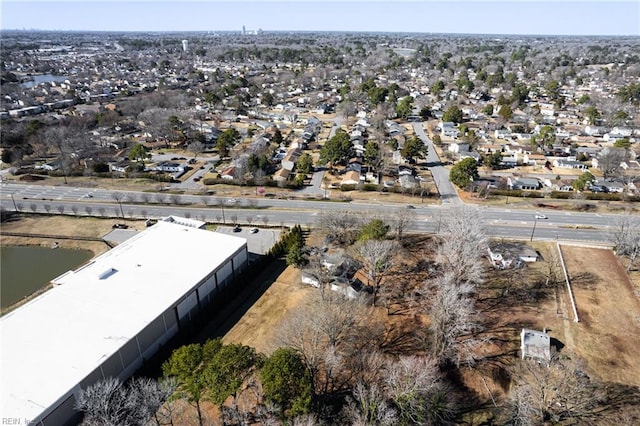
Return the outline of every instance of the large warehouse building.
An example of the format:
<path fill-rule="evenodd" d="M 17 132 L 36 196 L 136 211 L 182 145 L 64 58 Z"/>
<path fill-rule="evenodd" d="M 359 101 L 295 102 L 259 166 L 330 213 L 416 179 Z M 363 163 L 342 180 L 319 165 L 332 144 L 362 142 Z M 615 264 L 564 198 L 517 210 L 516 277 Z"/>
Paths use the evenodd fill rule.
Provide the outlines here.
<path fill-rule="evenodd" d="M 0 319 L 1 356 L 0 375 L 1 399 L 0 410 L 4 419 L 21 419 L 19 424 L 62 425 L 76 422 L 78 415 L 73 406 L 79 391 L 101 379 L 110 376 L 126 380 L 195 314 L 213 300 L 219 292 L 233 282 L 235 276 L 247 266 L 248 253 L 245 239 L 195 228 L 174 222 L 160 222 L 79 268 L 54 279 L 55 287 Z"/>

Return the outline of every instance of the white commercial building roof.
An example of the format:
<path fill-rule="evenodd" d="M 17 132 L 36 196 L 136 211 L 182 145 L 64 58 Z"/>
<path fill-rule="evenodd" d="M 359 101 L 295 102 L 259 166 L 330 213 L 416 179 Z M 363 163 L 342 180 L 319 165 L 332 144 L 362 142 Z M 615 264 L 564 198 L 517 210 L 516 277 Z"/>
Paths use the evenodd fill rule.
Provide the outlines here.
<path fill-rule="evenodd" d="M 42 414 L 127 342 L 136 336 L 152 321 L 174 304 L 208 274 L 215 269 L 246 244 L 246 239 L 167 222 L 158 223 L 97 258 L 75 271 L 64 274 L 56 279 L 57 286 L 0 319 L 1 358 L 0 371 L 0 410 L 5 418 L 35 419 Z"/>

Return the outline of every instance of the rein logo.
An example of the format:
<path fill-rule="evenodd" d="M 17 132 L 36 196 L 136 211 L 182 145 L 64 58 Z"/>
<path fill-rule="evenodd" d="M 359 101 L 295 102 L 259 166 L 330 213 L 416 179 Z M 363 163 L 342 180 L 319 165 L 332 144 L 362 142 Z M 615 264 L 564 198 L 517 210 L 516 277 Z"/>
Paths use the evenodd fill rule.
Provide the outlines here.
<path fill-rule="evenodd" d="M 31 423 L 30 419 L 19 418 L 3 417 L 0 422 L 0 424 L 5 425 L 30 425 Z"/>

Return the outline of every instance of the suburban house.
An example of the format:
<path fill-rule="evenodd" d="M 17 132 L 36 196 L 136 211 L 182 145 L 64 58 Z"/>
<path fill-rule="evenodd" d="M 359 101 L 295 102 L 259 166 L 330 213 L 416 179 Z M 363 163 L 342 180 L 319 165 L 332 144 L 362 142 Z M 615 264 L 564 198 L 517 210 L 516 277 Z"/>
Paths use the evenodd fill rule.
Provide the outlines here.
<path fill-rule="evenodd" d="M 361 176 L 359 171 L 352 170 L 345 173 L 341 182 L 342 185 L 356 185 L 360 183 Z"/>
<path fill-rule="evenodd" d="M 556 191 L 561 191 L 565 192 L 569 191 L 573 191 L 573 179 L 554 179 L 544 178 L 544 185 L 549 188 Z"/>
<path fill-rule="evenodd" d="M 418 183 L 416 179 L 413 175 L 408 175 L 404 174 L 406 175 L 400 175 L 398 179 L 399 185 L 403 188 L 412 189 L 417 187 Z"/>
<path fill-rule="evenodd" d="M 453 122 L 441 122 L 440 128 L 443 136 L 455 139 L 457 138 L 460 132 L 459 130 Z"/>
<path fill-rule="evenodd" d="M 288 180 L 291 173 L 291 170 L 284 168 L 279 168 L 273 175 L 273 180 L 279 182 L 283 182 Z"/>
<path fill-rule="evenodd" d="M 47 171 L 54 171 L 59 169 L 61 164 L 61 160 L 57 159 L 46 163 L 39 167 L 40 168 Z"/>
<path fill-rule="evenodd" d="M 448 151 L 455 153 L 467 152 L 471 149 L 468 143 L 452 143 L 447 147 Z"/>
<path fill-rule="evenodd" d="M 234 179 L 235 171 L 235 167 L 231 166 L 226 168 L 220 172 L 220 178 L 228 180 L 232 180 Z"/>
<path fill-rule="evenodd" d="M 532 178 L 520 178 L 512 179 L 510 176 L 507 180 L 507 186 L 512 190 L 535 190 L 540 189 L 540 183 L 538 179 Z"/>
<path fill-rule="evenodd" d="M 547 333 L 523 328 L 521 332 L 521 355 L 522 359 L 528 358 L 540 361 L 550 361 L 551 357 L 551 346 L 550 337 Z"/>
<path fill-rule="evenodd" d="M 534 250 L 528 247 L 519 244 L 507 243 L 499 243 L 495 244 L 489 244 L 488 249 L 489 259 L 493 267 L 499 269 L 518 268 L 522 267 L 523 262 L 536 262 L 538 259 L 538 253 Z"/>
<path fill-rule="evenodd" d="M 287 169 L 291 171 L 295 168 L 295 165 L 300 155 L 300 150 L 296 149 L 290 149 L 285 156 L 281 161 L 281 165 L 283 169 Z"/>
<path fill-rule="evenodd" d="M 158 171 L 172 173 L 181 173 L 185 171 L 186 169 L 186 164 L 181 164 L 173 162 L 161 162 L 156 165 L 156 170 Z"/>
<path fill-rule="evenodd" d="M 606 192 L 613 193 L 623 193 L 625 189 L 625 187 L 624 183 L 617 181 L 610 181 L 604 180 L 606 181 L 598 181 L 594 183 L 605 189 Z"/>
<path fill-rule="evenodd" d="M 580 162 L 575 160 L 559 159 L 555 159 L 553 162 L 553 166 L 555 167 L 573 169 L 586 170 L 587 166 L 584 164 Z"/>
<path fill-rule="evenodd" d="M 114 163 L 110 163 L 110 170 L 114 172 L 122 173 L 126 173 L 127 170 L 131 164 L 131 160 L 125 160 Z"/>

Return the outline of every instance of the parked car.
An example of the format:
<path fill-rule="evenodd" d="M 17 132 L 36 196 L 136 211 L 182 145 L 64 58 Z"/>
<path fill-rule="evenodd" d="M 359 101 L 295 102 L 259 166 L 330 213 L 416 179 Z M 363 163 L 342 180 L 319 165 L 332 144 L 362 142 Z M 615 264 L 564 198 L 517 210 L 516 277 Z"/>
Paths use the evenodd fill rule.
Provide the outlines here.
<path fill-rule="evenodd" d="M 258 228 L 254 228 L 256 227 L 250 229 L 250 233 L 253 234 L 258 233 L 259 229 L 258 231 Z"/>
<path fill-rule="evenodd" d="M 128 225 L 121 223 L 117 223 L 111 226 L 113 227 L 111 228 L 116 229 L 128 229 Z"/>
<path fill-rule="evenodd" d="M 233 229 L 233 232 L 241 232 L 241 228 L 239 226 L 235 226 Z"/>

